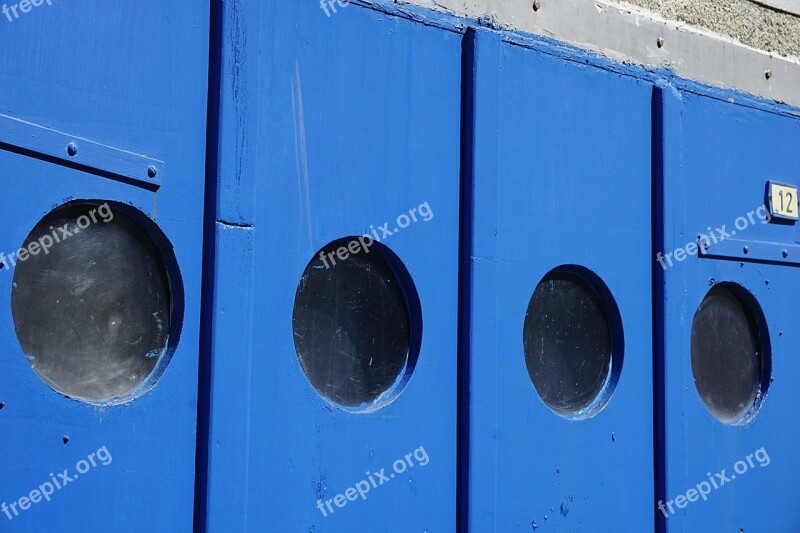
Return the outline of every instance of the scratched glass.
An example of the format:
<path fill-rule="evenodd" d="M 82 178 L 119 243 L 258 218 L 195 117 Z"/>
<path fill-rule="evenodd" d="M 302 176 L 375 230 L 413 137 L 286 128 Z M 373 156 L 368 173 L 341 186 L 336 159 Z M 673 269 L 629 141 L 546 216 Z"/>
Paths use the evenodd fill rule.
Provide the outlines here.
<path fill-rule="evenodd" d="M 768 341 L 763 317 L 755 300 L 742 288 L 733 284 L 723 283 L 712 288 L 701 303 L 693 319 L 691 338 L 691 355 L 693 376 L 696 388 L 704 405 L 715 418 L 727 424 L 739 424 L 747 421 L 755 413 L 768 383 L 769 367 Z"/>
<path fill-rule="evenodd" d="M 524 323 L 523 336 L 525 358 L 530 378 L 537 392 L 545 404 L 558 415 L 570 417 L 576 416 L 591 407 L 605 390 L 611 372 L 612 354 L 612 331 L 610 322 L 602 303 L 590 286 L 580 277 L 571 273 L 556 271 L 546 276 L 538 285 L 530 301 Z"/>
<path fill-rule="evenodd" d="M 112 210 L 107 204 L 79 203 L 58 208 L 36 225 L 21 246 L 27 252 L 5 260 L 14 269 L 11 305 L 17 338 L 30 366 L 47 385 L 66 396 L 90 402 L 107 402 L 129 395 L 150 376 L 167 346 L 171 320 L 171 297 L 167 274 L 159 252 L 142 227 L 122 213 Z"/>
<path fill-rule="evenodd" d="M 396 387 L 408 364 L 412 337 L 411 317 L 400 279 L 378 249 L 357 246 L 357 237 L 334 241 L 316 253 L 303 272 L 296 293 L 293 314 L 294 343 L 301 367 L 312 386 L 324 397 L 341 406 L 349 408 L 367 407 L 374 404 Z"/>

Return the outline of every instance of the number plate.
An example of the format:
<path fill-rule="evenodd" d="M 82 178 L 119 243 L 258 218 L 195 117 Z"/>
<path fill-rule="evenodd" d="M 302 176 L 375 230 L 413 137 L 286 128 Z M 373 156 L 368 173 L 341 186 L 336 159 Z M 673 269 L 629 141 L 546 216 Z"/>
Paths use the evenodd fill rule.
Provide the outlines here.
<path fill-rule="evenodd" d="M 787 185 L 772 182 L 768 182 L 768 204 L 771 216 L 774 218 L 798 221 L 798 187 Z"/>

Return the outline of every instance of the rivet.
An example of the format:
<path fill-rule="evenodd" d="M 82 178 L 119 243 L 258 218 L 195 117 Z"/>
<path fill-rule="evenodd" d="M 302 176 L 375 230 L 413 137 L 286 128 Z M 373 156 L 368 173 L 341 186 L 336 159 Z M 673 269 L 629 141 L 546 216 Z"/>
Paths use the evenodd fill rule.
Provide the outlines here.
<path fill-rule="evenodd" d="M 157 175 L 157 170 L 153 165 L 149 165 L 147 170 L 147 174 L 151 179 L 156 177 Z"/>
<path fill-rule="evenodd" d="M 78 150 L 77 146 L 74 142 L 70 142 L 67 147 L 67 152 L 69 156 L 74 156 L 77 154 Z"/>
<path fill-rule="evenodd" d="M 789 254 L 788 250 L 784 249 L 782 252 L 783 259 L 784 258 L 788 258 Z"/>
<path fill-rule="evenodd" d="M 538 11 L 541 7 L 541 1 L 539 0 L 534 0 L 533 5 L 533 7 L 532 5 L 534 11 Z"/>
<path fill-rule="evenodd" d="M 765 74 L 765 78 L 769 80 L 772 76 L 772 71 L 768 69 L 769 70 L 766 70 L 764 74 Z"/>
<path fill-rule="evenodd" d="M 663 47 L 665 43 L 665 39 L 663 37 L 659 37 L 657 40 L 657 45 L 660 49 L 661 48 Z"/>
<path fill-rule="evenodd" d="M 64 436 L 62 439 L 62 440 L 64 444 L 68 444 L 69 440 L 70 440 L 68 436 Z"/>
<path fill-rule="evenodd" d="M 743 252 L 744 254 L 748 254 L 749 252 L 749 247 L 745 245 L 743 248 Z"/>

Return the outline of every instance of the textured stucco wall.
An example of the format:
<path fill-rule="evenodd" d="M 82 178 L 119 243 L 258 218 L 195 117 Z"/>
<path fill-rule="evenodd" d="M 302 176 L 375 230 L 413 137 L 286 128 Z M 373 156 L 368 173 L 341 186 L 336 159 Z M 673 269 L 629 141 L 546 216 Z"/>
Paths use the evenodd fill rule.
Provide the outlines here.
<path fill-rule="evenodd" d="M 709 31 L 755 49 L 800 61 L 800 0 L 598 0 L 598 10 L 604 10 L 608 5 L 627 6 L 652 12 L 665 20 Z M 528 16 L 536 25 L 535 18 L 541 18 L 532 7 L 536 0 L 393 0 L 399 3 L 409 3 L 469 16 L 488 16 L 500 24 L 526 30 Z M 553 3 L 561 5 L 556 9 L 567 12 L 573 5 L 577 14 L 588 0 L 537 0 L 543 11 L 552 10 Z"/>
<path fill-rule="evenodd" d="M 627 0 L 627 3 L 649 9 L 658 13 L 665 18 L 704 28 L 732 38 L 742 43 L 767 52 L 774 52 L 787 57 L 800 57 L 800 17 L 747 0 Z M 784 5 L 791 11 L 800 12 L 800 1 L 794 0 L 775 5 Z"/>

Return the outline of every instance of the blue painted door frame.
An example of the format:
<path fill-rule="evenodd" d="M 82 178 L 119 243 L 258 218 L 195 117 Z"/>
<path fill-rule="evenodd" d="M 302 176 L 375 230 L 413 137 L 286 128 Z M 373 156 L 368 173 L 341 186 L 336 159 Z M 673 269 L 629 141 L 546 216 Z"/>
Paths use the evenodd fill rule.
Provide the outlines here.
<path fill-rule="evenodd" d="M 65 2 L 44 3 L 11 22 L 0 18 L 0 173 L 3 177 L 3 193 L 0 202 L 0 250 L 7 253 L 18 249 L 36 223 L 53 208 L 73 199 L 93 199 L 125 203 L 149 217 L 172 243 L 183 284 L 183 317 L 177 347 L 156 388 L 124 405 L 99 407 L 65 397 L 47 386 L 30 368 L 16 338 L 10 302 L 13 271 L 0 270 L 0 360 L 0 502 L 27 507 L 19 516 L 0 514 L 0 531 L 189 531 L 193 530 L 203 202 L 205 163 L 209 11 L 145 0 L 134 3 L 111 1 L 81 7 Z M 66 469 L 73 480 L 50 497 L 32 504 L 18 501 Z M 105 446 L 108 456 L 84 475 L 75 476 L 78 463 Z M 79 148 L 73 156 L 66 152 L 70 141 Z M 155 179 L 146 175 L 151 164 L 158 171 Z"/>
<path fill-rule="evenodd" d="M 651 244 L 651 83 L 531 49 L 502 34 L 479 29 L 475 35 L 473 66 L 471 180 L 469 193 L 473 242 L 464 255 L 469 258 L 469 322 L 461 326 L 469 331 L 468 422 L 469 429 L 468 524 L 471 531 L 517 531 L 551 527 L 567 530 L 644 531 L 653 529 L 652 317 L 650 248 Z M 562 265 L 580 265 L 602 279 L 619 309 L 624 337 L 624 359 L 618 383 L 606 407 L 590 419 L 575 421 L 556 415 L 540 399 L 528 375 L 523 349 L 523 325 L 529 301 L 539 281 L 551 270 Z"/>
<path fill-rule="evenodd" d="M 207 491 L 207 530 L 344 531 L 452 531 L 455 526 L 456 472 L 456 373 L 459 194 L 461 35 L 456 31 L 428 25 L 353 4 L 326 15 L 317 1 L 226 3 L 221 14 L 222 61 L 216 198 L 214 296 L 211 318 L 210 395 Z M 401 260 L 415 285 L 424 322 L 421 348 L 416 366 L 401 394 L 391 404 L 370 413 L 352 413 L 323 398 L 306 378 L 295 350 L 292 319 L 295 294 L 306 266 L 327 243 L 340 238 L 363 235 L 400 216 L 427 202 L 434 216 L 394 233 L 381 242 Z M 336 496 L 385 468 L 389 480 L 373 485 L 370 493 L 354 500 Z M 394 462 L 422 446 L 430 462 L 392 478 Z"/>
<path fill-rule="evenodd" d="M 644 531 L 653 529 L 652 383 L 650 227 L 650 109 L 652 86 L 647 82 L 527 49 L 490 31 L 477 31 L 474 54 L 472 217 L 469 342 L 469 528 L 475 531 L 511 531 L 548 528 Z M 620 379 L 606 408 L 588 420 L 571 421 L 552 412 L 539 398 L 527 372 L 523 350 L 523 324 L 528 303 L 539 281 L 551 270 L 562 265 L 580 265 L 603 279 L 618 307 L 624 336 L 624 359 Z"/>
<path fill-rule="evenodd" d="M 659 91 L 663 138 L 658 143 L 663 155 L 663 246 L 660 251 L 673 255 L 659 268 L 658 290 L 663 301 L 663 335 L 659 335 L 664 354 L 659 363 L 664 405 L 663 478 L 659 496 L 668 510 L 657 515 L 665 531 L 796 531 L 800 522 L 786 504 L 796 486 L 794 474 L 800 471 L 800 432 L 792 422 L 800 396 L 796 381 L 800 368 L 797 357 L 798 335 L 796 304 L 800 295 L 800 278 L 795 256 L 782 254 L 797 244 L 800 234 L 796 223 L 766 223 L 763 210 L 766 183 L 770 180 L 797 185 L 800 166 L 800 120 L 768 105 L 736 102 L 690 90 L 667 90 Z M 739 285 L 759 303 L 765 318 L 764 334 L 771 344 L 771 379 L 759 412 L 745 425 L 728 425 L 713 417 L 697 393 L 692 367 L 691 346 L 693 317 L 710 288 L 723 283 Z M 698 235 L 712 235 L 719 245 L 707 238 L 715 257 L 702 257 L 694 250 L 675 259 L 674 251 L 696 242 Z M 700 498 L 697 493 L 700 484 L 706 495 Z M 727 375 L 729 369 L 720 368 L 719 372 Z"/>

